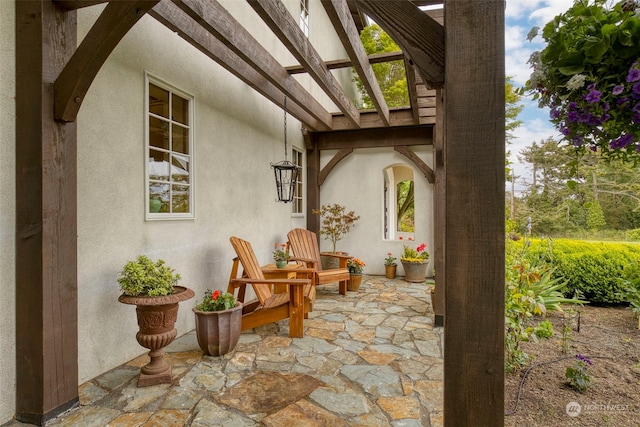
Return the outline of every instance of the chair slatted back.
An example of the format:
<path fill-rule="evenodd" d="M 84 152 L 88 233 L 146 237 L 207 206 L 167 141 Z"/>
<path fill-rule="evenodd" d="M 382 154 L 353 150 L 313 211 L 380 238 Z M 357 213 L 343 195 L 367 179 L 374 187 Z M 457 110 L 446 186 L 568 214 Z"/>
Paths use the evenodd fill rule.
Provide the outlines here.
<path fill-rule="evenodd" d="M 265 279 L 261 269 L 251 245 L 248 241 L 247 241 L 234 236 L 230 238 L 230 240 L 244 270 L 244 274 L 250 279 L 263 280 Z M 272 295 L 271 288 L 268 284 L 263 283 L 259 284 L 251 284 L 261 304 L 263 306 Z"/>
<path fill-rule="evenodd" d="M 294 257 L 311 259 L 317 262 L 316 267 L 316 271 L 322 271 L 322 266 L 320 260 L 320 251 L 316 233 L 305 229 L 297 228 L 291 230 L 287 235 L 290 247 Z M 307 269 L 313 266 L 306 265 Z"/>

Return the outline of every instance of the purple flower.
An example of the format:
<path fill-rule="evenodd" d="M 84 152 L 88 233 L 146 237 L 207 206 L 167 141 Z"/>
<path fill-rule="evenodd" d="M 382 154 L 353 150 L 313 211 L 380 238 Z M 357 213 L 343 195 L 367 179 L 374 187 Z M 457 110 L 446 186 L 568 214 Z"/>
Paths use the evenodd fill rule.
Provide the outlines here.
<path fill-rule="evenodd" d="M 577 354 L 576 357 L 577 359 L 590 365 L 592 365 L 592 361 L 587 357 L 580 354 Z"/>
<path fill-rule="evenodd" d="M 569 128 L 565 127 L 561 127 L 560 130 L 561 133 L 566 136 L 569 135 L 570 131 Z"/>
<path fill-rule="evenodd" d="M 573 142 L 574 146 L 579 147 L 583 144 L 584 140 L 585 139 L 581 136 L 576 136 L 573 138 Z"/>
<path fill-rule="evenodd" d="M 577 106 L 577 103 L 574 101 L 573 101 L 569 103 L 569 109 L 571 110 L 575 110 Z"/>
<path fill-rule="evenodd" d="M 567 120 L 570 122 L 574 122 L 578 121 L 579 117 L 578 113 L 575 111 L 570 111 L 567 116 Z"/>
<path fill-rule="evenodd" d="M 638 82 L 633 85 L 632 91 L 634 95 L 636 94 L 640 94 L 640 82 Z"/>
<path fill-rule="evenodd" d="M 555 108 L 550 111 L 550 115 L 551 119 L 557 119 L 561 113 L 556 109 Z"/>
<path fill-rule="evenodd" d="M 622 98 L 617 101 L 617 105 L 621 108 L 625 108 L 628 107 L 629 102 L 629 98 Z"/>
<path fill-rule="evenodd" d="M 591 103 L 595 103 L 600 101 L 601 96 L 601 92 L 595 89 L 592 89 L 589 93 L 586 98 L 587 102 Z"/>
<path fill-rule="evenodd" d="M 640 69 L 635 68 L 631 68 L 628 73 L 626 80 L 628 82 L 635 82 L 639 80 L 640 80 Z"/>
<path fill-rule="evenodd" d="M 632 107 L 632 111 L 635 113 L 639 112 L 640 110 L 640 102 L 638 103 L 637 103 Z"/>
<path fill-rule="evenodd" d="M 612 95 L 619 95 L 623 92 L 624 88 L 624 86 L 622 85 L 616 85 L 613 89 L 612 93 L 614 94 Z"/>
<path fill-rule="evenodd" d="M 610 148 L 613 149 L 619 149 L 624 148 L 629 145 L 633 142 L 633 135 L 629 134 L 625 134 L 615 139 L 610 142 Z"/>
<path fill-rule="evenodd" d="M 609 103 L 605 103 L 604 105 L 603 103 L 603 111 L 606 112 L 610 110 L 610 105 Z"/>

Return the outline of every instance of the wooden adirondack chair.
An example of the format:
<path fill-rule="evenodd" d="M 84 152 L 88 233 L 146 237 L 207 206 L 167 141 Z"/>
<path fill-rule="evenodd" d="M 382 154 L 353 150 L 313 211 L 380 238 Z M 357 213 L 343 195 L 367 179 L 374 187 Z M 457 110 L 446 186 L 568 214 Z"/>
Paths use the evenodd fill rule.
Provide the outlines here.
<path fill-rule="evenodd" d="M 292 260 L 302 263 L 308 268 L 313 269 L 313 284 L 318 285 L 339 282 L 339 293 L 343 295 L 347 294 L 347 284 L 350 278 L 350 274 L 347 268 L 347 262 L 352 256 L 330 253 L 320 252 L 316 233 L 305 229 L 297 228 L 292 230 L 287 234 L 289 247 L 293 254 Z M 339 268 L 333 269 L 323 270 L 320 257 L 322 255 L 335 257 L 339 259 Z"/>
<path fill-rule="evenodd" d="M 237 237 L 231 237 L 230 241 L 237 255 L 233 264 L 227 292 L 235 294 L 238 289 L 237 299 L 244 302 L 241 330 L 251 329 L 255 327 L 289 318 L 289 337 L 303 337 L 303 319 L 307 317 L 315 299 L 316 290 L 309 278 L 283 279 L 265 279 L 250 243 Z M 256 301 L 244 303 L 246 285 L 252 286 L 257 297 Z M 288 284 L 288 292 L 273 294 L 271 288 L 275 284 Z M 244 271 L 242 275 L 238 275 L 238 261 L 242 266 Z"/>

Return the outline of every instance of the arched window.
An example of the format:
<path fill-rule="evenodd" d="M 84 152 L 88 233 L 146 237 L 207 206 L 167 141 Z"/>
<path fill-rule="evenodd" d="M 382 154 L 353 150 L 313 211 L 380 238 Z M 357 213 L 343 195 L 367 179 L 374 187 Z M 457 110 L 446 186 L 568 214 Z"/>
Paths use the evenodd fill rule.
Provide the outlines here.
<path fill-rule="evenodd" d="M 383 233 L 384 239 L 393 240 L 397 239 L 401 236 L 404 238 L 414 238 L 414 232 L 415 207 L 414 200 L 414 182 L 413 169 L 409 167 L 401 165 L 389 166 L 384 171 L 384 228 Z"/>

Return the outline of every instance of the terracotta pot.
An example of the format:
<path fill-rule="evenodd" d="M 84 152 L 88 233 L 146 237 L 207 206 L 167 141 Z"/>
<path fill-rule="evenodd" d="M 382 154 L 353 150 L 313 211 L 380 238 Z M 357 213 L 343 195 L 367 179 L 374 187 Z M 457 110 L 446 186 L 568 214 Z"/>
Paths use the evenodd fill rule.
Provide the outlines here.
<path fill-rule="evenodd" d="M 205 354 L 212 356 L 218 356 L 223 355 L 233 350 L 238 342 L 241 333 L 242 315 L 243 304 L 238 301 L 235 307 L 227 310 L 215 311 L 207 312 L 198 310 L 194 307 L 197 340 L 200 347 Z"/>
<path fill-rule="evenodd" d="M 397 265 L 395 264 L 391 265 L 385 265 L 385 277 L 390 279 L 394 279 L 396 277 L 396 273 Z"/>
<path fill-rule="evenodd" d="M 141 373 L 138 380 L 138 386 L 142 387 L 165 383 L 171 383 L 172 379 L 171 375 L 172 367 L 164 358 L 164 353 L 162 349 L 173 341 L 177 335 L 175 324 L 179 307 L 178 303 L 191 298 L 195 295 L 193 290 L 185 287 L 175 286 L 174 293 L 166 296 L 130 296 L 123 294 L 117 299 L 122 303 L 136 305 L 136 311 L 139 329 L 136 338 L 139 344 L 149 350 L 150 362 L 141 368 Z"/>
<path fill-rule="evenodd" d="M 419 263 L 417 262 L 407 262 L 401 261 L 405 272 L 405 280 L 409 282 L 424 282 L 426 279 L 426 273 L 428 262 L 423 262 Z"/>
<path fill-rule="evenodd" d="M 362 274 L 350 273 L 350 278 L 347 285 L 347 290 L 350 291 L 358 291 L 361 284 L 362 278 Z"/>

